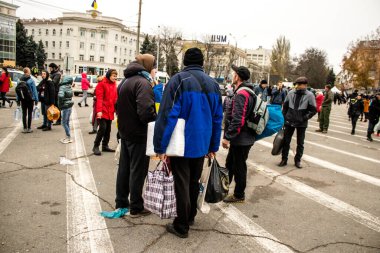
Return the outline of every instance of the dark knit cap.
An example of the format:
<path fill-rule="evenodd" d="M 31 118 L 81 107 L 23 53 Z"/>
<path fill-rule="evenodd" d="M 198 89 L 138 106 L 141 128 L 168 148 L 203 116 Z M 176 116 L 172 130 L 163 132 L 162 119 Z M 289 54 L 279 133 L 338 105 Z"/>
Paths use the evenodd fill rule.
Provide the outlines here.
<path fill-rule="evenodd" d="M 51 63 L 50 62 L 49 67 L 54 68 L 58 68 L 58 67 L 55 63 Z"/>
<path fill-rule="evenodd" d="M 267 80 L 263 79 L 265 80 L 262 80 L 261 79 L 260 84 L 268 84 Z"/>
<path fill-rule="evenodd" d="M 186 51 L 184 56 L 184 60 L 183 62 L 185 66 L 196 65 L 204 66 L 203 65 L 204 59 L 202 51 L 198 48 L 194 47 L 195 48 L 191 48 Z"/>

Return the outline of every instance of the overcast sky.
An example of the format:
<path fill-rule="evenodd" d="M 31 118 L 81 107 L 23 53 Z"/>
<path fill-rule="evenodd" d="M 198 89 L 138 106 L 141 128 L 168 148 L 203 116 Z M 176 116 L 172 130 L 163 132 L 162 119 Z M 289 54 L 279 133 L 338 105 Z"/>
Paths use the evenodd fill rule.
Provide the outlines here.
<path fill-rule="evenodd" d="M 231 34 L 237 39 L 238 47 L 243 48 L 256 48 L 260 46 L 271 48 L 277 38 L 283 34 L 291 42 L 291 56 L 300 55 L 306 48 L 315 47 L 327 51 L 329 64 L 338 70 L 343 55 L 346 51 L 350 42 L 370 33 L 380 26 L 380 0 L 235 0 L 231 1 L 223 0 L 143 0 L 142 15 L 142 32 L 153 34 L 159 25 L 174 27 L 182 31 L 186 39 L 199 38 L 206 34 L 220 34 L 227 35 Z M 52 18 L 61 16 L 63 11 L 77 11 L 84 12 L 91 9 L 92 0 L 5 0 L 20 6 L 16 14 L 21 18 Z M 137 27 L 138 0 L 97 0 L 99 10 L 106 16 L 111 16 L 123 19 L 126 26 Z M 38 3 L 45 3 L 56 7 L 50 7 Z M 234 43 L 234 38 L 230 37 L 231 42 Z"/>

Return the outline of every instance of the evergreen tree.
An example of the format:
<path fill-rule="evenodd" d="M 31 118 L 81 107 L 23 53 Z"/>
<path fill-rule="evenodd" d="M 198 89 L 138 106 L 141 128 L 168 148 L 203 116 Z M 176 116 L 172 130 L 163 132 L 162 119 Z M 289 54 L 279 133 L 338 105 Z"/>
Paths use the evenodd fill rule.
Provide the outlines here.
<path fill-rule="evenodd" d="M 326 83 L 331 85 L 333 88 L 336 78 L 336 76 L 332 67 L 331 70 L 329 67 L 328 71 L 328 75 L 327 78 Z"/>
<path fill-rule="evenodd" d="M 46 57 L 44 47 L 42 40 L 40 40 L 38 44 L 36 55 L 38 68 L 39 70 L 43 70 L 44 69 L 44 65 L 46 60 Z"/>
<path fill-rule="evenodd" d="M 37 56 L 36 58 L 37 50 L 38 46 L 36 42 L 34 41 L 32 36 L 30 36 L 29 38 L 28 36 L 27 42 L 25 46 L 24 52 L 24 56 L 25 66 L 22 67 L 24 67 L 26 66 L 30 68 L 36 66 Z"/>
<path fill-rule="evenodd" d="M 167 59 L 166 64 L 166 70 L 169 76 L 173 76 L 175 74 L 179 72 L 178 61 L 177 54 L 176 54 L 174 46 L 173 45 L 170 49 Z"/>
<path fill-rule="evenodd" d="M 140 49 L 140 53 L 143 54 L 150 53 L 149 51 L 151 48 L 151 43 L 149 39 L 149 37 L 150 36 L 146 35 L 144 40 L 142 44 Z"/>
<path fill-rule="evenodd" d="M 163 50 L 160 45 L 159 55 L 158 64 L 158 71 L 163 71 L 165 64 L 165 60 L 163 56 Z M 151 41 L 151 46 L 149 50 L 149 54 L 150 53 L 157 58 L 157 48 L 158 44 L 156 38 L 157 37 L 153 37 Z"/>
<path fill-rule="evenodd" d="M 26 61 L 25 54 L 26 45 L 28 42 L 28 36 L 27 36 L 25 28 L 20 19 L 19 19 L 16 24 L 16 65 L 24 67 L 26 66 L 27 59 Z"/>

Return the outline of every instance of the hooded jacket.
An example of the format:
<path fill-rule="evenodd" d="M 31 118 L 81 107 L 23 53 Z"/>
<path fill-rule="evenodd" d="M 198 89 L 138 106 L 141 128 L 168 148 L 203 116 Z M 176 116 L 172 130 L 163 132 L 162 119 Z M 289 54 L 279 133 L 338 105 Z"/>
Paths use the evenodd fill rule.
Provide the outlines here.
<path fill-rule="evenodd" d="M 50 72 L 50 77 L 54 84 L 55 88 L 55 91 L 57 95 L 59 91 L 60 82 L 61 78 L 61 73 L 57 70 Z"/>
<path fill-rule="evenodd" d="M 350 115 L 352 117 L 360 116 L 363 112 L 364 110 L 364 106 L 363 101 L 362 99 L 358 99 L 355 97 L 350 99 L 349 104 L 348 115 Z"/>
<path fill-rule="evenodd" d="M 374 123 L 378 122 L 380 115 L 380 101 L 375 95 L 375 97 L 371 102 L 369 109 L 369 111 L 368 118 L 370 122 Z"/>
<path fill-rule="evenodd" d="M 283 106 L 283 113 L 285 121 L 285 125 L 288 125 L 292 127 L 307 127 L 309 118 L 310 119 L 315 115 L 317 111 L 316 106 L 316 102 L 315 97 L 312 92 L 307 90 L 297 89 L 289 92 L 288 96 L 286 97 L 285 102 Z"/>
<path fill-rule="evenodd" d="M 41 81 L 37 87 L 37 89 L 39 97 L 39 102 L 40 100 L 42 104 L 43 103 L 48 106 L 54 104 L 55 104 L 55 87 L 52 81 L 49 77 L 47 77 Z"/>
<path fill-rule="evenodd" d="M 95 91 L 96 97 L 96 108 L 95 106 L 96 113 L 101 112 L 102 112 L 102 117 L 103 119 L 112 120 L 114 119 L 115 107 L 118 98 L 116 82 L 112 82 L 107 78 L 106 77 L 101 81 L 100 81 L 96 87 Z"/>
<path fill-rule="evenodd" d="M 316 97 L 316 104 L 317 112 L 321 112 L 321 109 L 324 98 L 324 95 L 321 93 L 319 93 Z"/>
<path fill-rule="evenodd" d="M 72 107 L 74 103 L 72 100 L 73 94 L 71 86 L 73 82 L 73 78 L 68 76 L 65 76 L 60 84 L 60 85 L 58 93 L 58 107 L 62 110 L 67 109 Z"/>
<path fill-rule="evenodd" d="M 256 103 L 256 96 L 254 96 L 245 90 L 238 90 L 242 87 L 247 87 L 253 90 L 253 85 L 244 81 L 235 91 L 232 100 L 232 106 L 226 110 L 225 121 L 225 127 L 224 138 L 230 141 L 230 145 L 242 146 L 246 146 L 253 145 L 255 141 L 255 132 L 250 128 L 246 126 L 246 120 L 249 116 L 249 112 L 251 112 L 254 107 Z"/>
<path fill-rule="evenodd" d="M 2 84 L 0 86 L 0 92 L 5 92 L 5 93 L 9 92 L 10 84 L 10 75 L 7 76 L 5 72 L 5 71 L 1 74 L 0 79 L 0 80 Z"/>
<path fill-rule="evenodd" d="M 139 74 L 141 72 L 146 70 L 143 66 L 135 61 L 135 62 L 130 63 L 124 71 L 125 78 L 118 87 L 117 113 L 118 117 L 118 126 L 119 134 L 122 139 L 136 143 L 146 143 L 147 139 L 147 127 L 149 122 L 154 121 L 156 117 L 153 91 L 150 83 L 146 78 Z"/>
<path fill-rule="evenodd" d="M 87 74 L 83 72 L 82 75 L 81 84 L 81 88 L 84 92 L 84 90 L 88 90 L 90 86 L 90 82 L 87 79 Z"/>
<path fill-rule="evenodd" d="M 165 87 L 164 94 L 161 103 L 155 126 L 154 137 L 154 149 L 156 153 L 165 154 L 174 129 L 177 123 L 178 119 L 185 119 L 185 150 L 184 157 L 189 158 L 197 158 L 202 157 L 211 152 L 217 152 L 220 146 L 221 130 L 221 125 L 223 117 L 221 93 L 218 83 L 204 72 L 202 67 L 198 65 L 191 65 L 184 68 L 185 69 L 171 78 Z"/>

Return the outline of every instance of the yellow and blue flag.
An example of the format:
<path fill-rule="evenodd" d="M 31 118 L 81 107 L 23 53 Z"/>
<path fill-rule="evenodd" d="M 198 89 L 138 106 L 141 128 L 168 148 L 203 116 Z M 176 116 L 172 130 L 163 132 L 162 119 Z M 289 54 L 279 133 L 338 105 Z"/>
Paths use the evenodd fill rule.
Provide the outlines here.
<path fill-rule="evenodd" d="M 96 0 L 94 0 L 91 6 L 92 7 L 93 7 L 96 11 L 98 7 L 97 4 Z"/>

